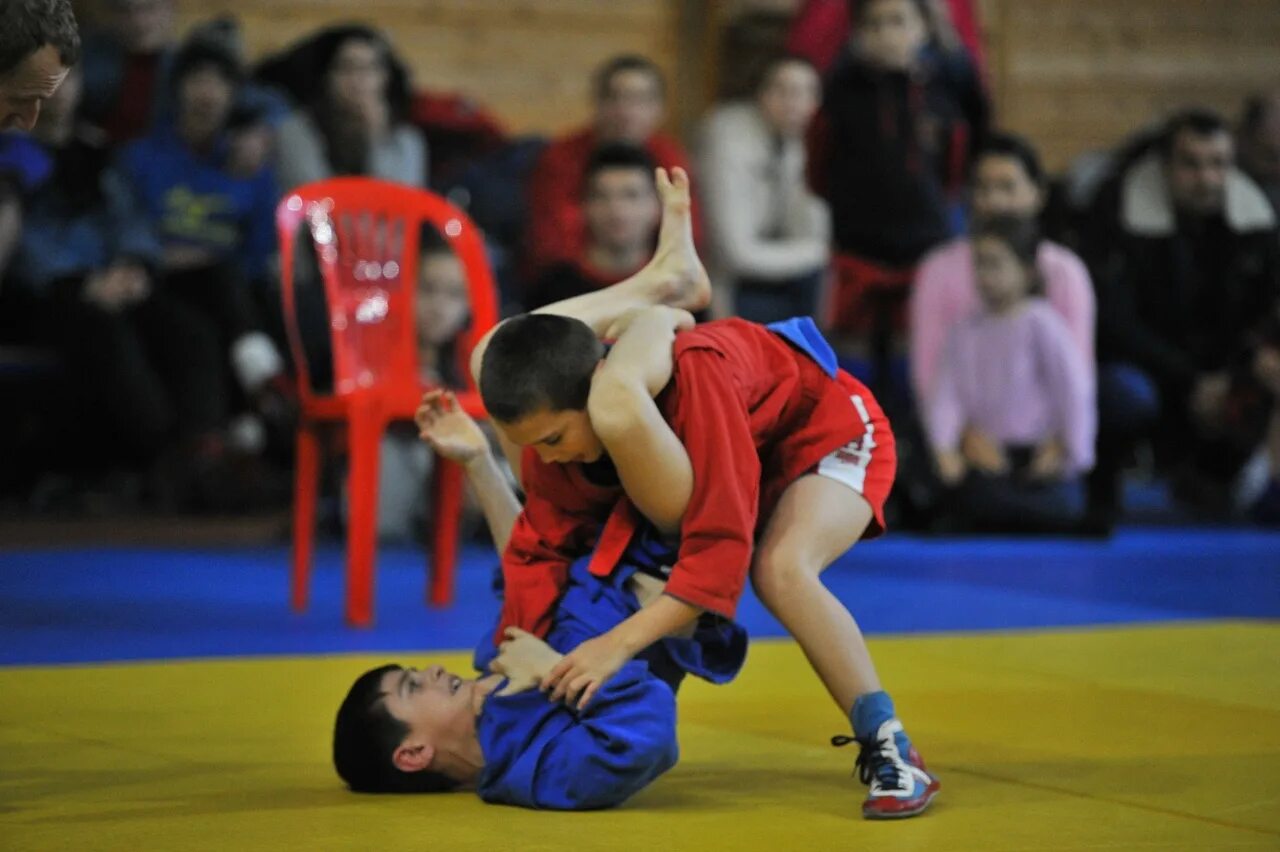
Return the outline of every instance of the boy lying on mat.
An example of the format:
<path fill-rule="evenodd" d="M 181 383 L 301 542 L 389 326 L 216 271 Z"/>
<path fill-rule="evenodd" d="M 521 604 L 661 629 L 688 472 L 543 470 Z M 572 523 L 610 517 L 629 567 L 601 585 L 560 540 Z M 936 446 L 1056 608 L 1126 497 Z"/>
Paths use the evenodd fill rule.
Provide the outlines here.
<path fill-rule="evenodd" d="M 573 565 L 546 642 L 517 628 L 507 628 L 505 640 L 496 648 L 487 629 L 476 652 L 475 667 L 490 674 L 469 680 L 435 665 L 421 670 L 391 664 L 369 671 L 356 681 L 338 712 L 332 757 L 339 775 L 357 792 L 431 792 L 473 788 L 484 801 L 537 808 L 588 809 L 618 805 L 674 765 L 677 757 L 674 693 L 686 671 L 718 683 L 733 678 L 745 658 L 746 634 L 739 626 L 716 619 L 703 620 L 689 633 L 660 640 L 622 668 L 585 708 L 576 710 L 561 702 L 551 702 L 535 688 L 573 647 L 614 627 L 662 594 L 663 582 L 656 577 L 675 555 L 646 529 L 631 541 L 614 571 L 603 579 L 590 573 L 587 559 Z M 442 456 L 464 464 L 485 512 L 500 552 L 508 541 L 518 503 L 491 454 L 485 435 L 447 392 L 429 393 L 417 419 L 423 435 Z"/>

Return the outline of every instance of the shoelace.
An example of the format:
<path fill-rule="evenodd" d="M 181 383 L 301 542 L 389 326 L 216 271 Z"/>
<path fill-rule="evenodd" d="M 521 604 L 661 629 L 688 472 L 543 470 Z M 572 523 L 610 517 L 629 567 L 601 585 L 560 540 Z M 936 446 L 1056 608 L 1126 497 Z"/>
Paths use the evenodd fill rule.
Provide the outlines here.
<path fill-rule="evenodd" d="M 888 738 L 860 738 L 843 735 L 836 735 L 831 738 L 831 745 L 839 748 L 856 742 L 861 748 L 855 762 L 855 769 L 862 784 L 870 785 L 873 778 L 879 781 L 882 787 L 898 789 L 904 789 L 901 776 L 895 762 L 890 759 L 885 752 L 888 745 Z"/>

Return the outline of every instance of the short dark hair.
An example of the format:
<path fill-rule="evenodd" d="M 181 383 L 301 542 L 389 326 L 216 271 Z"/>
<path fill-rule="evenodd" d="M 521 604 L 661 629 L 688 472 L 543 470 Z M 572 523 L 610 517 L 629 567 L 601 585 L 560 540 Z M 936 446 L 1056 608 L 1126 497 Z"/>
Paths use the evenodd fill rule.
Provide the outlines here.
<path fill-rule="evenodd" d="M 655 180 L 656 163 L 648 152 L 642 147 L 624 143 L 608 143 L 595 148 L 587 162 L 582 185 L 584 193 L 588 192 L 592 181 L 603 170 L 622 169 L 642 171 L 651 183 Z"/>
<path fill-rule="evenodd" d="M 855 29 L 858 27 L 867 7 L 882 0 L 848 0 L 848 7 Z M 927 23 L 931 22 L 932 14 L 928 6 L 927 0 L 911 0 Z"/>
<path fill-rule="evenodd" d="M 1239 126 L 1240 134 L 1244 136 L 1251 136 L 1260 130 L 1273 111 L 1280 110 L 1280 91 L 1268 93 L 1256 92 L 1250 95 L 1245 101 L 1242 109 Z"/>
<path fill-rule="evenodd" d="M 1203 137 L 1230 132 L 1227 123 L 1223 117 L 1215 111 L 1204 108 L 1191 108 L 1175 114 L 1166 122 L 1159 143 L 1159 150 L 1165 161 L 1171 157 L 1177 137 L 1184 132 L 1189 132 L 1197 136 Z"/>
<path fill-rule="evenodd" d="M 751 80 L 751 91 L 758 95 L 771 81 L 775 73 L 784 66 L 791 64 L 798 64 L 809 68 L 821 77 L 821 73 L 812 60 L 797 53 L 786 51 L 778 51 L 770 54 L 763 59 L 754 70 Z"/>
<path fill-rule="evenodd" d="M 52 45 L 58 52 L 60 60 L 64 66 L 71 67 L 79 60 L 81 44 L 77 26 L 70 0 L 0 0 L 0 16 L 5 22 L 0 31 L 0 74 L 5 74 L 14 69 L 30 55 L 45 45 Z"/>
<path fill-rule="evenodd" d="M 602 100 L 609 96 L 614 76 L 629 71 L 637 71 L 649 74 L 655 81 L 659 95 L 665 97 L 666 84 L 662 71 L 652 60 L 638 54 L 624 54 L 612 58 L 604 63 L 595 73 L 594 82 L 594 92 L 597 100 Z"/>
<path fill-rule="evenodd" d="M 505 321 L 492 336 L 483 358 L 479 385 L 483 402 L 491 417 L 502 422 L 513 423 L 544 408 L 552 411 L 585 410 L 595 368 L 604 355 L 604 347 L 589 326 L 575 319 L 551 314 L 529 314 Z"/>
<path fill-rule="evenodd" d="M 444 792 L 456 788 L 459 782 L 441 773 L 430 770 L 403 772 L 394 765 L 392 758 L 395 750 L 408 734 L 408 727 L 388 712 L 380 682 L 388 672 L 401 670 L 401 666 L 388 664 L 366 672 L 355 681 L 339 709 L 335 723 L 333 746 L 333 761 L 337 773 L 353 792 L 372 793 Z"/>
<path fill-rule="evenodd" d="M 1028 272 L 1031 280 L 1028 290 L 1030 295 L 1044 295 L 1043 281 L 1038 269 L 1038 254 L 1042 238 L 1039 226 L 1034 217 L 1025 217 L 1005 214 L 995 216 L 975 222 L 971 237 L 972 242 L 985 238 L 996 239 L 1006 245 Z"/>
<path fill-rule="evenodd" d="M 431 223 L 425 222 L 420 225 L 419 236 L 419 246 L 418 253 L 419 257 L 426 257 L 439 254 L 455 255 L 456 253 L 452 246 L 440 232 Z"/>
<path fill-rule="evenodd" d="M 195 38 L 182 45 L 175 56 L 169 74 L 172 90 L 176 93 L 183 80 L 190 74 L 207 67 L 212 67 L 234 86 L 239 86 L 244 78 L 244 70 L 234 53 L 223 45 L 209 38 Z"/>
<path fill-rule="evenodd" d="M 1017 160 L 1031 180 L 1038 186 L 1043 186 L 1045 181 L 1045 173 L 1038 154 L 1029 141 L 1018 135 L 1005 132 L 993 132 L 986 136 L 976 150 L 973 160 L 975 170 L 978 163 L 986 157 L 1005 157 Z"/>

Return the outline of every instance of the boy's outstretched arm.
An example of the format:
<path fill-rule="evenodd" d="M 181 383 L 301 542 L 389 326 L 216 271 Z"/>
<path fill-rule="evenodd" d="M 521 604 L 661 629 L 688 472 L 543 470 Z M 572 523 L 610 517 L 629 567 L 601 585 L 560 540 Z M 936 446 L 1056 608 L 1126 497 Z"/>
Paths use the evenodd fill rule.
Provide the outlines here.
<path fill-rule="evenodd" d="M 505 550 L 521 506 L 515 494 L 490 451 L 488 439 L 475 421 L 458 406 L 455 394 L 449 391 L 436 390 L 426 393 L 414 417 L 420 438 L 430 445 L 438 455 L 462 465 L 481 505 L 491 535 L 499 555 Z"/>

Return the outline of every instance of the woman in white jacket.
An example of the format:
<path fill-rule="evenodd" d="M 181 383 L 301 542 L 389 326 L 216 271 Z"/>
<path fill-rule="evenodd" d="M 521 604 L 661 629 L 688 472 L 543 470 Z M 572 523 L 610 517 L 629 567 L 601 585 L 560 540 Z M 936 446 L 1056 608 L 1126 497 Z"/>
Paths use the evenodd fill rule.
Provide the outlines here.
<path fill-rule="evenodd" d="M 816 312 L 820 284 L 829 258 L 830 215 L 824 202 L 810 192 L 805 180 L 806 164 L 805 132 L 819 105 L 821 84 L 817 71 L 806 59 L 782 54 L 763 65 L 753 100 L 726 103 L 714 109 L 703 122 L 698 150 L 701 193 L 713 243 L 711 277 L 716 286 L 718 313 L 734 313 L 752 321 L 765 322 Z"/>

